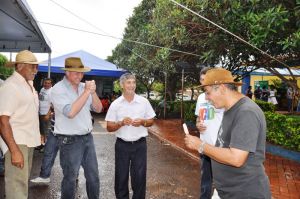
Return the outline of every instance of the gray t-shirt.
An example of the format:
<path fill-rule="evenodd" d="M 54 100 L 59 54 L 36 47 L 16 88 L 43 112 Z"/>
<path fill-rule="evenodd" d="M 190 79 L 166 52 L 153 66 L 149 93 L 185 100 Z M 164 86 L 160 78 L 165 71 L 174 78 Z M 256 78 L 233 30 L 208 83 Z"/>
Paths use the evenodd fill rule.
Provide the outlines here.
<path fill-rule="evenodd" d="M 218 135 L 216 146 L 224 148 L 235 148 L 249 152 L 248 158 L 243 166 L 239 168 L 223 164 L 212 160 L 212 165 L 214 181 L 216 187 L 221 198 L 235 199 L 246 198 L 256 198 L 267 199 L 271 198 L 269 186 L 269 180 L 265 173 L 263 163 L 265 159 L 266 124 L 264 114 L 257 104 L 247 97 L 244 97 L 238 101 L 235 105 L 228 110 L 224 112 L 223 120 Z"/>

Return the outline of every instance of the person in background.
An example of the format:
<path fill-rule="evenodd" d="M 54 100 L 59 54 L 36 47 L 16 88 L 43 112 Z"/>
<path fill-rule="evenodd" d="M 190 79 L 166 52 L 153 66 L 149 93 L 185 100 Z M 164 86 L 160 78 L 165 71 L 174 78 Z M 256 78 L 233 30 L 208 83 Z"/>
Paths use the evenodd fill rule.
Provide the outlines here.
<path fill-rule="evenodd" d="M 92 117 L 90 111 L 101 112 L 102 106 L 100 101 L 96 93 L 96 85 L 94 80 L 82 82 L 80 81 L 83 79 L 84 73 L 90 71 L 90 68 L 84 66 L 79 57 L 70 57 L 65 59 L 65 67 L 61 69 L 65 71 L 65 78 L 54 85 L 51 91 L 50 100 L 53 106 L 55 115 L 55 119 L 54 134 L 56 134 L 58 140 L 60 153 L 60 162 L 63 172 L 63 179 L 61 185 L 61 199 L 75 199 L 76 181 L 80 166 L 82 166 L 84 171 L 86 182 L 86 190 L 89 199 L 98 199 L 100 186 L 98 164 L 93 137 L 91 133 L 93 128 L 92 123 Z"/>
<path fill-rule="evenodd" d="M 43 146 L 45 145 L 46 139 L 49 129 L 50 125 L 51 113 L 51 103 L 48 98 L 51 91 L 52 84 L 52 80 L 49 78 L 45 78 L 43 81 L 43 88 L 40 90 L 39 95 L 39 119 L 40 125 L 41 143 L 42 145 L 40 146 Z M 44 147 L 42 147 L 40 150 L 43 152 L 44 148 L 43 150 Z"/>
<path fill-rule="evenodd" d="M 107 122 L 107 130 L 110 132 L 116 132 L 117 139 L 115 145 L 115 194 L 117 199 L 129 199 L 128 181 L 130 172 L 131 180 L 131 185 L 133 192 L 132 199 L 144 199 L 146 192 L 146 179 L 147 157 L 147 150 L 146 137 L 148 134 L 147 127 L 151 126 L 154 121 L 155 113 L 151 105 L 147 99 L 138 95 L 135 93 L 136 85 L 136 78 L 133 74 L 125 73 L 120 78 L 120 85 L 123 91 L 123 95 L 116 99 L 110 106 L 105 119 Z"/>
<path fill-rule="evenodd" d="M 52 168 L 59 149 L 59 146 L 57 137 L 54 133 L 55 117 L 55 115 L 52 111 L 51 118 L 51 122 L 50 120 L 51 126 L 50 131 L 48 134 L 47 139 L 45 145 L 44 152 L 44 156 L 43 156 L 41 168 L 39 176 L 35 178 L 30 180 L 32 183 L 39 184 L 46 184 L 50 183 L 50 177 Z"/>
<path fill-rule="evenodd" d="M 293 110 L 292 104 L 293 96 L 293 91 L 292 87 L 288 87 L 286 95 L 287 101 L 287 110 L 288 112 L 292 112 Z"/>
<path fill-rule="evenodd" d="M 258 85 L 254 92 L 255 99 L 257 100 L 261 100 L 262 92 L 262 91 Z"/>
<path fill-rule="evenodd" d="M 5 143 L 1 139 L 0 144 L 5 155 L 5 189 L 6 199 L 28 199 L 28 182 L 31 170 L 34 147 L 39 146 L 40 144 L 39 122 L 38 111 L 39 102 L 37 93 L 33 86 L 33 81 L 38 69 L 38 63 L 34 54 L 27 50 L 19 52 L 16 56 L 16 61 L 8 63 L 15 66 L 15 71 L 3 84 L 0 88 L 0 134 Z"/>
<path fill-rule="evenodd" d="M 270 88 L 268 100 L 268 102 L 273 104 L 276 105 L 278 104 L 276 97 L 276 90 L 273 84 L 272 86 L 271 84 Z"/>
<path fill-rule="evenodd" d="M 196 125 L 200 133 L 200 139 L 205 141 L 210 144 L 214 146 L 217 138 L 218 131 L 220 127 L 223 116 L 224 109 L 216 109 L 209 101 L 205 99 L 205 93 L 201 93 L 198 98 L 195 111 L 195 115 L 197 116 Z M 201 162 L 201 186 L 200 199 L 210 199 L 212 195 L 212 191 L 213 175 L 211 165 L 211 161 L 210 157 L 204 154 L 200 154 Z M 201 70 L 200 75 L 200 84 L 203 84 L 204 79 L 207 72 L 213 68 L 207 67 Z"/>
<path fill-rule="evenodd" d="M 221 199 L 260 198 L 271 199 L 270 185 L 268 177 L 265 172 L 263 163 L 265 159 L 266 137 L 266 120 L 263 112 L 257 104 L 250 99 L 239 92 L 237 87 L 243 84 L 239 82 L 235 82 L 231 72 L 222 68 L 214 68 L 207 72 L 202 85 L 206 95 L 206 99 L 210 101 L 216 108 L 224 108 L 225 110 L 215 146 L 210 144 L 203 140 L 191 135 L 186 135 L 185 142 L 189 149 L 198 150 L 199 154 L 204 154 L 210 157 L 212 161 L 212 167 L 214 183 Z"/>
<path fill-rule="evenodd" d="M 269 91 L 266 86 L 263 86 L 262 92 L 261 99 L 262 100 L 266 102 L 268 102 L 269 92 Z"/>
<path fill-rule="evenodd" d="M 246 92 L 246 96 L 250 98 L 251 100 L 253 95 L 252 89 L 252 86 L 248 86 L 248 88 Z"/>

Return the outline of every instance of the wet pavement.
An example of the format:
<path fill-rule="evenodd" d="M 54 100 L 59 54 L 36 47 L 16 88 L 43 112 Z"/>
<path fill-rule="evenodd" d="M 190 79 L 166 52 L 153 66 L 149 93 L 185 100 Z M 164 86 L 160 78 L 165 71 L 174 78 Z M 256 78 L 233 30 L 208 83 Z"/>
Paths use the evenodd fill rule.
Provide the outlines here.
<path fill-rule="evenodd" d="M 300 163 L 279 156 L 266 153 L 266 159 L 264 165 L 268 176 L 270 180 L 270 185 L 273 199 L 300 199 Z M 183 130 L 181 126 L 181 120 L 177 119 L 171 120 L 156 120 L 154 125 L 148 129 L 150 132 L 161 140 L 167 142 L 180 151 L 194 159 L 198 161 L 199 157 L 197 152 L 187 149 L 184 143 L 184 134 Z M 194 131 L 190 131 L 190 133 L 196 135 Z"/>
<path fill-rule="evenodd" d="M 147 180 L 147 199 L 178 199 L 199 198 L 199 180 L 200 176 L 199 167 L 199 162 L 192 159 L 181 152 L 175 149 L 169 144 L 160 140 L 155 136 L 151 135 L 147 138 L 148 149 Z M 94 138 L 97 154 L 99 166 L 101 187 L 100 188 L 101 199 L 111 199 L 115 198 L 114 191 L 114 151 L 115 135 L 106 132 L 105 127 L 105 123 L 102 116 L 95 118 Z M 53 199 L 60 198 L 60 185 L 62 178 L 62 173 L 59 163 L 59 159 L 57 156 L 54 166 L 52 170 L 50 186 L 40 185 L 38 186 L 30 183 L 29 194 L 29 199 Z M 80 168 L 79 181 L 77 188 L 77 198 L 83 199 L 87 197 L 85 189 L 85 180 L 83 170 Z M 43 154 L 35 151 L 33 163 L 32 178 L 39 175 L 40 167 Z M 0 199 L 4 198 L 4 178 L 0 176 Z"/>

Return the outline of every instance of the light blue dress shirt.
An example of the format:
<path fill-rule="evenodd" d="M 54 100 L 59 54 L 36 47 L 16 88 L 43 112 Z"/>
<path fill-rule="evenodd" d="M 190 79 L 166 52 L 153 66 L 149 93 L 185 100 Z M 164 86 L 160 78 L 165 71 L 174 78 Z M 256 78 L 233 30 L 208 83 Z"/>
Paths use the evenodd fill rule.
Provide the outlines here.
<path fill-rule="evenodd" d="M 55 84 L 51 91 L 50 98 L 51 102 L 53 105 L 55 113 L 55 121 L 54 132 L 55 134 L 70 135 L 84 135 L 92 131 L 92 117 L 90 112 L 92 104 L 92 96 L 90 95 L 85 104 L 73 119 L 67 117 L 71 109 L 72 104 L 73 104 L 84 91 L 85 83 L 80 83 L 78 87 L 78 93 L 76 93 L 69 81 L 65 78 L 56 84 Z"/>

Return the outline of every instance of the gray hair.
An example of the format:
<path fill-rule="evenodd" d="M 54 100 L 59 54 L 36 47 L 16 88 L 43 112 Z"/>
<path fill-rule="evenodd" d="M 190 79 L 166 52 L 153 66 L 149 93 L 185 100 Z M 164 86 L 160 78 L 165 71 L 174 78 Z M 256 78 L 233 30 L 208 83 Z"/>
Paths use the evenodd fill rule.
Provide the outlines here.
<path fill-rule="evenodd" d="M 126 73 L 122 75 L 119 80 L 120 81 L 120 85 L 122 85 L 125 81 L 129 79 L 132 79 L 136 80 L 136 78 L 134 74 L 128 73 Z"/>
<path fill-rule="evenodd" d="M 234 91 L 238 91 L 238 89 L 237 85 L 233 84 L 224 84 L 228 89 Z"/>

